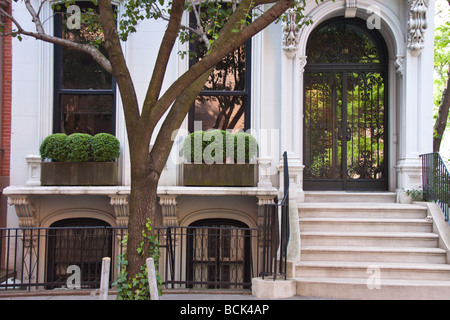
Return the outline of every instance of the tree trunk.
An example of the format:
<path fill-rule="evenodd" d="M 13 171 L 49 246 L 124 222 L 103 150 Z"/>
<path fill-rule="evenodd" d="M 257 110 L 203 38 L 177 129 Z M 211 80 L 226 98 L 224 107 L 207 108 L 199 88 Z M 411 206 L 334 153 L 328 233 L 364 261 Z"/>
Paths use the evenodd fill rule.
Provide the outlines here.
<path fill-rule="evenodd" d="M 147 170 L 143 173 L 135 173 L 135 166 L 131 166 L 132 174 L 131 186 L 128 231 L 127 255 L 128 263 L 127 271 L 128 273 L 128 279 L 130 279 L 140 272 L 140 267 L 145 265 L 145 261 L 148 256 L 148 243 L 144 242 L 144 254 L 138 254 L 137 250 L 144 239 L 142 236 L 142 231 L 146 230 L 146 225 L 147 219 L 150 219 L 152 228 L 160 224 L 160 217 L 157 216 L 156 203 L 157 205 L 157 188 L 159 177 L 154 171 Z M 152 232 L 156 232 L 153 228 Z"/>
<path fill-rule="evenodd" d="M 447 75 L 447 79 L 446 86 L 443 91 L 441 99 L 441 102 L 439 107 L 438 116 L 436 120 L 434 128 L 433 149 L 434 152 L 439 152 L 442 140 L 446 127 L 449 113 L 450 103 L 450 65 Z"/>

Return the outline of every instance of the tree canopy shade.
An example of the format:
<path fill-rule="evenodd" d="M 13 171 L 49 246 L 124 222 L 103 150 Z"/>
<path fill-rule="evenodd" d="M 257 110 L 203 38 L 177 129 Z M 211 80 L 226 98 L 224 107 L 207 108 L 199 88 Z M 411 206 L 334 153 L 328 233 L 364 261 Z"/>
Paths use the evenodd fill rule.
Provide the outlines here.
<path fill-rule="evenodd" d="M 450 101 L 450 52 L 449 48 L 450 40 L 450 21 L 448 20 L 450 16 L 450 2 L 440 1 L 438 4 L 437 24 L 435 36 L 435 82 L 435 105 L 438 110 L 434 128 L 433 147 L 433 152 L 439 152 L 440 150 L 441 144 L 447 125 L 449 115 Z"/>
<path fill-rule="evenodd" d="M 110 0 L 98 0 L 96 9 L 83 16 L 81 23 L 87 23 L 90 29 L 90 35 L 81 35 L 75 30 L 73 36 L 58 37 L 46 33 L 41 15 L 43 7 L 54 3 L 48 0 L 17 0 L 25 6 L 34 24 L 34 30 L 25 30 L 19 18 L 0 8 L 0 15 L 12 22 L 12 28 L 8 29 L 5 23 L 3 32 L 18 38 L 30 37 L 62 46 L 66 51 L 70 50 L 89 55 L 109 74 L 114 78 L 120 94 L 125 120 L 130 151 L 131 191 L 129 202 L 128 250 L 127 255 L 128 262 L 127 273 L 130 281 L 140 272 L 140 268 L 145 265 L 145 252 L 149 252 L 149 244 L 142 245 L 142 231 L 148 228 L 148 220 L 155 222 L 157 187 L 159 178 L 173 146 L 172 133 L 179 128 L 187 113 L 207 81 L 214 67 L 228 55 L 238 49 L 250 38 L 274 22 L 283 18 L 283 14 L 289 7 L 297 12 L 296 22 L 300 25 L 310 23 L 303 13 L 307 0 L 233 0 L 231 6 L 223 6 L 219 1 L 209 0 L 151 0 L 147 1 L 131 0 L 123 2 L 124 14 L 117 19 L 116 10 Z M 137 32 L 139 22 L 146 19 L 165 20 L 167 25 L 143 102 L 139 103 L 135 87 L 128 68 L 121 44 L 132 32 Z M 185 42 L 190 41 L 193 36 L 204 44 L 206 53 L 163 92 L 162 87 L 171 54 L 177 41 Z M 195 27 L 191 25 L 182 25 L 182 18 L 186 11 L 193 13 L 196 20 Z M 55 10 L 73 5 L 75 1 L 71 0 L 61 3 L 53 4 Z M 159 121 L 163 121 L 159 131 L 154 132 Z M 155 142 L 150 152 L 149 148 L 153 136 Z M 98 9 L 98 14 L 92 14 Z"/>

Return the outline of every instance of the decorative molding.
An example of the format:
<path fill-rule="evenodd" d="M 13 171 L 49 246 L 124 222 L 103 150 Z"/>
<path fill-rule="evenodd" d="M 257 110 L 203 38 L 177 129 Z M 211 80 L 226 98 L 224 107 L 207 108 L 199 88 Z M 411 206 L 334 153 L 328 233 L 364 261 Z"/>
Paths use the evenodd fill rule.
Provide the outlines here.
<path fill-rule="evenodd" d="M 30 186 L 40 186 L 41 184 L 40 178 L 41 174 L 41 157 L 37 155 L 30 155 L 26 157 L 26 159 L 28 166 L 28 179 L 25 184 L 25 185 Z"/>
<path fill-rule="evenodd" d="M 307 58 L 306 56 L 303 56 L 299 57 L 299 66 L 300 74 L 303 75 L 305 70 L 305 68 L 307 64 Z"/>
<path fill-rule="evenodd" d="M 413 52 L 418 53 L 424 48 L 425 34 L 428 24 L 427 13 L 429 4 L 429 0 L 406 0 L 407 2 L 409 14 L 408 26 L 407 43 L 408 48 Z"/>
<path fill-rule="evenodd" d="M 109 195 L 110 199 L 110 203 L 113 207 L 116 220 L 116 223 L 118 227 L 127 227 L 128 225 L 129 212 L 128 195 L 119 195 L 113 194 L 115 195 Z"/>
<path fill-rule="evenodd" d="M 405 75 L 404 74 L 405 68 L 405 61 L 403 56 L 397 56 L 397 58 L 394 63 L 396 69 L 396 73 L 401 76 Z"/>
<path fill-rule="evenodd" d="M 354 18 L 356 17 L 357 9 L 357 0 L 346 0 L 345 17 L 348 18 Z"/>
<path fill-rule="evenodd" d="M 32 227 L 36 227 L 37 218 L 36 217 L 36 207 L 34 203 L 29 200 L 28 196 L 24 195 L 17 195 L 13 196 L 9 196 L 8 200 L 8 204 L 14 206 L 17 215 L 19 219 L 19 226 L 27 228 Z"/>
<path fill-rule="evenodd" d="M 286 53 L 288 57 L 293 58 L 295 52 L 297 51 L 300 40 L 299 37 L 299 33 L 300 29 L 295 21 L 296 19 L 296 13 L 294 9 L 290 8 L 286 13 L 286 21 L 283 22 L 283 48 Z"/>
<path fill-rule="evenodd" d="M 178 215 L 177 204 L 176 200 L 177 196 L 175 195 L 159 195 L 160 199 L 160 204 L 162 209 L 163 223 L 164 227 L 174 226 L 178 226 Z"/>
<path fill-rule="evenodd" d="M 272 161 L 271 157 L 260 157 L 262 158 L 258 158 L 258 170 L 259 174 L 258 181 L 258 188 L 272 188 L 271 175 L 271 161 Z"/>

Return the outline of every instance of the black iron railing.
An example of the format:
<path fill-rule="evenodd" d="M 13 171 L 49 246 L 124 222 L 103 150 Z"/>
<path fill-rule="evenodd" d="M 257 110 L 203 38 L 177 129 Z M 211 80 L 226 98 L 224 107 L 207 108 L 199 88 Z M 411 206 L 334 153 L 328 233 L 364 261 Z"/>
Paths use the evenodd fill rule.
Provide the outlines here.
<path fill-rule="evenodd" d="M 259 229 L 228 227 L 208 227 L 190 226 L 188 227 L 177 227 L 157 228 L 161 255 L 159 263 L 159 272 L 163 280 L 163 286 L 168 289 L 186 288 L 193 289 L 250 289 L 252 277 L 258 274 L 259 261 L 258 248 Z"/>
<path fill-rule="evenodd" d="M 125 252 L 122 241 L 127 232 L 126 228 L 99 227 L 75 227 L 53 228 L 16 228 L 0 229 L 0 290 L 23 290 L 68 288 L 95 289 L 99 288 L 101 277 L 101 265 L 103 257 L 111 257 L 110 284 L 117 280 L 119 272 L 116 261 L 118 256 Z M 260 254 L 259 241 L 261 234 L 260 229 L 228 227 L 192 227 L 181 227 L 156 228 L 160 246 L 159 274 L 161 275 L 164 288 L 171 289 L 181 288 L 204 289 L 251 289 L 251 278 L 260 273 Z M 79 283 L 73 280 L 79 275 Z"/>
<path fill-rule="evenodd" d="M 423 196 L 424 200 L 429 201 L 434 201 L 438 203 L 444 214 L 446 221 L 450 222 L 449 216 L 450 194 L 450 173 L 445 163 L 439 153 L 431 153 L 429 154 L 421 155 L 422 163 L 422 174 Z"/>
<path fill-rule="evenodd" d="M 100 284 L 102 257 L 109 257 L 114 261 L 123 250 L 121 243 L 126 229 L 106 227 L 52 227 L 50 228 L 10 228 L 0 229 L 0 290 L 17 289 L 22 289 L 26 290 L 37 289 L 74 288 L 79 289 L 98 288 Z M 113 280 L 115 270 L 111 270 L 111 282 Z"/>
<path fill-rule="evenodd" d="M 278 276 L 284 277 L 285 280 L 287 276 L 287 249 L 289 241 L 290 232 L 289 223 L 289 175 L 287 153 L 285 152 L 283 156 L 284 160 L 284 168 L 283 177 L 284 181 L 283 198 L 280 203 L 268 204 L 264 205 L 264 219 L 262 240 L 263 250 L 262 266 L 263 270 L 261 274 L 262 278 L 269 276 L 276 280 Z"/>

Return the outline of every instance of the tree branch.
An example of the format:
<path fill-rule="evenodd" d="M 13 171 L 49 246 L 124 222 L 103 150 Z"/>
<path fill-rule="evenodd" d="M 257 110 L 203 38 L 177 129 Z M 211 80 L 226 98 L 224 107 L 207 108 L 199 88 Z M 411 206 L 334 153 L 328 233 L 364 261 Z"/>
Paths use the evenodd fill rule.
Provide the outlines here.
<path fill-rule="evenodd" d="M 293 4 L 293 0 L 278 0 L 277 3 L 250 24 L 238 32 L 232 32 L 237 25 L 242 20 L 242 16 L 238 16 L 235 21 L 230 21 L 235 14 L 233 14 L 222 30 L 221 35 L 227 34 L 231 35 L 225 39 L 220 36 L 210 54 L 206 56 L 192 67 L 175 81 L 158 101 L 152 111 L 151 122 L 147 124 L 153 128 L 177 96 L 187 87 L 205 72 L 212 68 L 221 61 L 223 57 L 240 47 L 246 41 L 273 22 Z M 239 12 L 240 7 L 244 4 L 244 0 L 239 6 L 236 12 Z M 224 29 L 228 26 L 228 30 Z M 244 15 L 247 8 L 242 10 L 245 10 Z"/>
<path fill-rule="evenodd" d="M 243 0 L 235 13 L 230 18 L 221 31 L 218 40 L 210 53 L 191 68 L 176 81 L 172 85 L 160 99 L 154 109 L 152 114 L 150 126 L 154 126 L 159 119 L 167 111 L 175 96 L 176 99 L 165 119 L 161 127 L 151 152 L 150 157 L 154 162 L 155 168 L 159 173 L 163 168 L 171 149 L 173 142 L 171 139 L 173 132 L 178 129 L 185 117 L 192 103 L 207 80 L 212 70 L 217 63 L 221 61 L 223 57 L 237 49 L 246 41 L 273 22 L 293 4 L 293 0 L 278 0 L 276 4 L 269 9 L 261 16 L 254 21 L 239 32 L 232 32 L 240 21 L 246 16 L 247 8 L 244 4 L 251 5 L 250 1 Z"/>
<path fill-rule="evenodd" d="M 69 40 L 48 35 L 43 31 L 42 25 L 38 24 L 40 27 L 36 26 L 36 28 L 41 30 L 41 32 L 32 32 L 24 30 L 18 21 L 14 17 L 7 13 L 4 9 L 0 8 L 0 14 L 11 21 L 17 29 L 17 31 L 12 31 L 13 34 L 19 34 L 32 37 L 36 39 L 41 40 L 46 42 L 63 46 L 71 49 L 89 54 L 93 59 L 109 73 L 112 73 L 111 65 L 108 59 L 96 48 L 92 46 L 85 44 L 76 43 Z"/>
<path fill-rule="evenodd" d="M 115 78 L 120 92 L 122 101 L 130 148 L 132 147 L 136 125 L 139 120 L 139 106 L 137 96 L 131 76 L 125 60 L 119 36 L 117 30 L 117 23 L 113 13 L 113 10 L 111 0 L 99 0 L 98 2 L 105 41 L 105 47 L 109 56 L 112 70 L 112 74 Z"/>
<path fill-rule="evenodd" d="M 37 33 L 44 34 L 45 34 L 44 30 L 41 23 L 40 19 L 30 2 L 29 0 L 24 0 L 25 5 L 27 9 L 32 17 L 32 20 L 34 23 L 35 24 Z"/>

